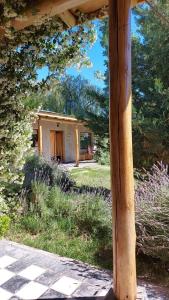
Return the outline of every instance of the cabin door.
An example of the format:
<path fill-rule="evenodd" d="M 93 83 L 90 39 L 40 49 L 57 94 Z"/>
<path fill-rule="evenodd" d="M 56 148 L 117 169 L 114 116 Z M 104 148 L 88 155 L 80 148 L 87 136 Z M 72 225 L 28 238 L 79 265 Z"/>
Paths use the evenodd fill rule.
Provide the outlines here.
<path fill-rule="evenodd" d="M 59 162 L 64 160 L 63 149 L 63 131 L 57 131 L 51 130 L 50 133 L 50 138 L 51 154 L 51 159 L 55 161 L 57 161 Z"/>

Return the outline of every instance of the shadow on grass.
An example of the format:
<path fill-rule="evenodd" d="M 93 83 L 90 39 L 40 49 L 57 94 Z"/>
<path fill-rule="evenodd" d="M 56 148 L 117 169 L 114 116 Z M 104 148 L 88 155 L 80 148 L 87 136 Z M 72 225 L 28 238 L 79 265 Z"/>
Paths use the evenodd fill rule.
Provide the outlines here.
<path fill-rule="evenodd" d="M 72 191 L 79 194 L 90 194 L 98 196 L 101 196 L 105 199 L 109 201 L 110 201 L 111 193 L 112 192 L 108 189 L 101 186 L 95 187 L 84 185 L 80 186 L 74 186 Z"/>

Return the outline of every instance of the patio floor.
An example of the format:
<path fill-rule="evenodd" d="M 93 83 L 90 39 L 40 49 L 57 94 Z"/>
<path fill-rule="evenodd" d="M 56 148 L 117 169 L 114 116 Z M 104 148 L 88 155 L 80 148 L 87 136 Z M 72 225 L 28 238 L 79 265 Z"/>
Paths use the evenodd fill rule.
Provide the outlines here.
<path fill-rule="evenodd" d="M 97 167 L 100 165 L 94 160 L 88 160 L 84 161 L 79 161 L 79 165 L 78 168 L 90 168 L 88 167 L 93 168 Z M 75 166 L 75 162 L 71 162 L 73 163 L 64 163 L 59 166 L 61 166 L 65 169 L 67 170 L 71 170 L 78 167 Z"/>
<path fill-rule="evenodd" d="M 57 255 L 5 240 L 0 240 L 0 300 L 15 299 L 57 299 L 62 298 L 66 299 L 72 297 L 80 299 L 84 299 L 84 297 L 88 297 L 88 299 L 103 299 L 111 287 L 111 279 L 112 277 L 111 272 L 100 270 L 88 265 L 75 260 L 62 257 Z M 139 288 L 138 295 L 138 299 L 144 300 L 147 299 L 144 288 Z"/>

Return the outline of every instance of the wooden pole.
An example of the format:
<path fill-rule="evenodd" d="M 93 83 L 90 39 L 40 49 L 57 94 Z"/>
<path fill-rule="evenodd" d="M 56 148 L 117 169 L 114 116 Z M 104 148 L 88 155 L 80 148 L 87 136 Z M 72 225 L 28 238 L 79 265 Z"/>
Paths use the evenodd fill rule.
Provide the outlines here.
<path fill-rule="evenodd" d="M 110 117 L 111 161 L 111 178 L 113 206 L 113 258 L 114 280 L 114 289 L 115 297 L 119 300 L 132 300 L 136 299 L 136 273 L 135 250 L 135 223 L 134 200 L 133 160 L 132 153 L 132 132 L 131 119 L 132 115 L 131 110 L 131 40 L 130 27 L 131 23 L 130 14 L 131 0 L 109 0 L 109 49 L 110 71 Z"/>
<path fill-rule="evenodd" d="M 42 140 L 42 125 L 40 123 L 40 117 L 38 120 L 38 143 L 39 155 L 42 155 L 43 151 Z"/>
<path fill-rule="evenodd" d="M 79 134 L 78 127 L 75 127 L 75 156 L 76 162 L 75 166 L 78 167 L 79 165 Z"/>

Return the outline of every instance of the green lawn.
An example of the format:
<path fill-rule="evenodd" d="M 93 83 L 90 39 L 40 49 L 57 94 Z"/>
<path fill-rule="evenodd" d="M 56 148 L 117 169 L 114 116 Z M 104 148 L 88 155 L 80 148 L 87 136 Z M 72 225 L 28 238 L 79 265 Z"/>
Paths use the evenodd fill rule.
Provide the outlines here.
<path fill-rule="evenodd" d="M 70 173 L 72 177 L 76 182 L 77 186 L 87 185 L 88 186 L 97 187 L 99 186 L 104 187 L 110 189 L 110 168 L 109 166 L 105 166 L 97 165 L 99 166 L 92 167 L 78 168 L 72 169 Z"/>
<path fill-rule="evenodd" d="M 40 211 L 33 211 L 27 215 L 18 217 L 11 225 L 7 238 L 17 242 L 48 251 L 54 253 L 87 262 L 91 264 L 112 269 L 111 229 L 111 218 L 108 224 L 107 209 L 105 213 L 106 205 L 102 198 L 98 198 L 96 195 L 76 194 L 66 194 L 60 191 L 58 187 L 49 188 L 42 183 L 37 183 L 33 191 L 40 201 L 38 206 Z M 75 181 L 77 186 L 87 185 L 86 186 L 110 188 L 110 167 L 97 165 L 93 167 L 75 168 L 70 171 L 71 176 Z M 78 202 L 78 206 L 73 204 Z"/>
<path fill-rule="evenodd" d="M 38 194 L 40 202 L 38 206 L 32 204 L 32 208 L 24 215 L 18 215 L 16 219 L 11 222 L 9 231 L 6 236 L 8 239 L 17 242 L 64 256 L 83 261 L 88 263 L 106 268 L 112 268 L 112 250 L 111 215 L 110 211 L 102 197 L 94 195 L 71 193 L 63 193 L 57 186 L 50 188 L 41 183 L 36 184 L 40 187 L 35 192 L 34 196 Z M 43 193 L 39 194 L 40 189 Z"/>
<path fill-rule="evenodd" d="M 100 249 L 100 244 L 97 239 L 91 237 L 86 235 L 73 235 L 69 232 L 67 233 L 58 226 L 54 227 L 50 223 L 47 228 L 42 229 L 39 233 L 33 234 L 29 230 L 25 230 L 20 224 L 12 224 L 9 232 L 6 237 L 10 240 L 23 244 L 36 248 L 40 249 L 63 256 L 68 257 L 73 259 L 77 259 L 90 264 L 102 267 L 112 269 L 112 263 L 111 259 L 112 255 L 111 251 L 109 249 L 109 255 L 105 260 L 104 256 L 105 250 Z"/>

